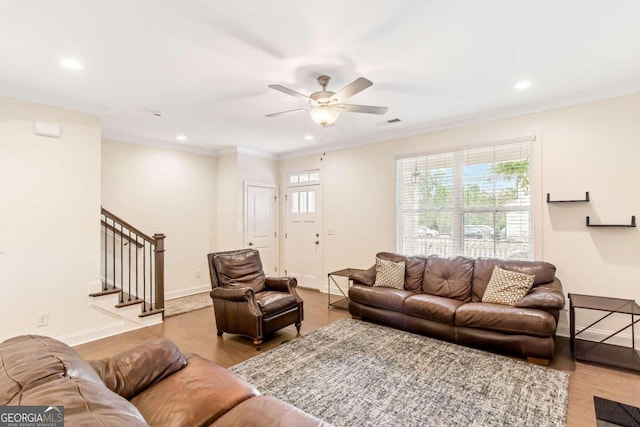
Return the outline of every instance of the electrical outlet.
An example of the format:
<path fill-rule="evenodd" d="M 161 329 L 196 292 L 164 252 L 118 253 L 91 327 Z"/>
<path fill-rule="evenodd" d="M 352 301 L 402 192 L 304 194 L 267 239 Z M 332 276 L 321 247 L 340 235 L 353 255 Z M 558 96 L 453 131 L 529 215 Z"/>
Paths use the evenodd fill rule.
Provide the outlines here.
<path fill-rule="evenodd" d="M 47 312 L 43 313 L 41 313 L 37 315 L 37 327 L 43 327 L 48 325 L 49 319 L 49 313 Z"/>
<path fill-rule="evenodd" d="M 201 270 L 197 269 L 195 275 L 196 273 L 196 278 L 201 278 L 202 275 Z"/>

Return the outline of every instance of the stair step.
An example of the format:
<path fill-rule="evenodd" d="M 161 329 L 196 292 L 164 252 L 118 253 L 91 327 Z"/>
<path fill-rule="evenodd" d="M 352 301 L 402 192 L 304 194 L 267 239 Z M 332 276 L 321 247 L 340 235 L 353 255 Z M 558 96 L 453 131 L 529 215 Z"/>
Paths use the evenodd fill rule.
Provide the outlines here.
<path fill-rule="evenodd" d="M 123 302 L 116 304 L 115 307 L 119 308 L 126 307 L 142 303 L 143 299 L 139 298 L 136 298 L 127 294 L 128 293 L 123 293 Z"/>
<path fill-rule="evenodd" d="M 113 294 L 121 292 L 120 291 L 120 289 L 116 288 L 110 288 L 106 290 L 102 290 L 98 292 L 90 293 L 89 296 L 92 297 L 96 297 Z"/>
<path fill-rule="evenodd" d="M 164 313 L 164 308 L 160 308 L 162 309 L 154 309 L 152 310 L 150 309 L 138 315 L 140 317 L 145 317 L 159 313 Z"/>

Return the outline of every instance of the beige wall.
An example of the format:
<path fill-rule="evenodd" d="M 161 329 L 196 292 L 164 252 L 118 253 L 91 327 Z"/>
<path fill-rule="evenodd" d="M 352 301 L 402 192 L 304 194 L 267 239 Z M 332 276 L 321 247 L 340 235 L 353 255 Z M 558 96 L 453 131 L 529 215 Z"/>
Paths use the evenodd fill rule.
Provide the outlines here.
<path fill-rule="evenodd" d="M 215 221 L 216 181 L 216 159 L 212 157 L 133 144 L 104 140 L 102 144 L 102 206 L 147 234 L 163 233 L 167 236 L 165 242 L 165 293 L 168 298 L 187 293 L 191 290 L 200 290 L 209 286 L 209 279 L 206 254 L 213 250 L 216 239 Z"/>
<path fill-rule="evenodd" d="M 87 302 L 90 283 L 99 280 L 100 228 L 99 222 L 100 200 L 100 123 L 97 117 L 8 98 L 0 97 L 0 241 L 5 242 L 6 254 L 0 256 L 0 341 L 11 336 L 26 333 L 59 336 L 101 327 L 112 320 L 89 308 Z M 62 138 L 56 139 L 34 135 L 34 120 L 57 124 L 62 127 Z M 49 313 L 49 326 L 36 328 L 37 313 Z"/>
<path fill-rule="evenodd" d="M 321 163 L 317 156 L 284 160 L 281 166 L 283 172 L 306 169 L 313 165 L 323 168 L 324 190 L 324 227 L 325 233 L 324 273 L 344 267 L 370 267 L 377 251 L 395 250 L 395 156 L 411 153 L 433 153 L 526 135 L 537 134 L 534 210 L 537 217 L 536 253 L 538 258 L 556 264 L 566 292 L 607 295 L 640 300 L 640 234 L 637 228 L 603 229 L 585 228 L 585 216 L 589 214 L 594 223 L 629 223 L 632 215 L 640 216 L 640 201 L 636 189 L 640 176 L 640 121 L 637 113 L 640 109 L 640 95 L 633 95 L 480 124 L 358 147 L 328 152 Z M 548 191 L 554 199 L 582 198 L 586 190 L 590 192 L 593 201 L 589 204 L 547 205 L 544 199 Z M 566 317 L 562 318 L 561 332 L 566 332 Z M 335 235 L 327 237 L 327 228 L 335 228 Z"/>
<path fill-rule="evenodd" d="M 245 199 L 245 185 L 250 184 L 271 184 L 277 187 L 279 174 L 279 162 L 274 160 L 249 154 L 234 150 L 234 152 L 217 158 L 217 194 L 216 217 L 217 243 L 216 250 L 220 251 L 240 249 L 245 246 L 244 235 L 245 215 L 244 211 Z"/>

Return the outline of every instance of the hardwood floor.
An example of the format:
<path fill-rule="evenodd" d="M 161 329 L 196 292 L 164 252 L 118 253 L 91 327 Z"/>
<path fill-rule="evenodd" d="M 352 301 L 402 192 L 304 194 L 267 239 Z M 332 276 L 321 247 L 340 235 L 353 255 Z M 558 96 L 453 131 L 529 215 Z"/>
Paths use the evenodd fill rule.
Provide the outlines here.
<path fill-rule="evenodd" d="M 228 368 L 258 354 L 250 339 L 229 334 L 217 338 L 212 308 L 208 308 L 168 318 L 163 324 L 142 329 L 77 346 L 76 348 L 86 359 L 97 359 L 109 356 L 155 338 L 167 338 L 176 343 L 183 352 L 195 352 Z M 640 374 L 572 361 L 568 339 L 560 337 L 556 339 L 557 346 L 557 355 L 549 367 L 570 373 L 568 426 L 572 427 L 595 426 L 595 414 L 593 406 L 593 395 L 635 406 L 640 407 Z M 327 295 L 313 290 L 299 289 L 305 305 L 305 318 L 301 331 L 303 335 L 342 318 L 350 317 L 348 311 L 337 308 L 327 309 Z M 291 339 L 296 336 L 295 326 L 291 325 L 279 331 L 263 344 L 261 352 L 278 346 L 282 341 Z"/>

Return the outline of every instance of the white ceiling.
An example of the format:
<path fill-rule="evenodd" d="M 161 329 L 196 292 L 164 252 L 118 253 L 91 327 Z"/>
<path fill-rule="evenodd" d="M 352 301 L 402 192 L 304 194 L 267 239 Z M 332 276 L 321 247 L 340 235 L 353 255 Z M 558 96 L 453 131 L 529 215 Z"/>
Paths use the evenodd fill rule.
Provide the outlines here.
<path fill-rule="evenodd" d="M 631 93 L 640 92 L 640 1 L 628 0 L 430 0 L 350 0 L 346 1 L 264 0 L 223 1 L 193 0 L 0 0 L 0 94 L 96 114 L 102 118 L 104 137 L 139 143 L 173 144 L 210 152 L 234 145 L 280 157 L 327 148 L 382 140 L 428 130 Z M 386 116 L 343 112 L 334 127 L 323 129 L 302 112 L 267 119 L 264 114 L 304 107 L 304 102 L 266 87 L 278 83 L 305 94 L 320 90 L 315 78 L 322 73 L 332 77 L 329 89 L 335 91 L 362 75 L 375 85 L 351 98 L 348 103 L 389 106 Z M 59 62 L 70 56 L 84 64 L 82 72 L 63 69 Z M 516 91 L 514 85 L 525 78 L 533 83 L 528 90 Z M 176 140 L 178 133 L 189 137 L 184 143 Z M 392 118 L 401 118 L 401 123 L 387 124 Z M 162 111 L 163 118 L 154 117 L 152 111 Z M 315 136 L 312 142 L 303 138 L 306 133 Z"/>

